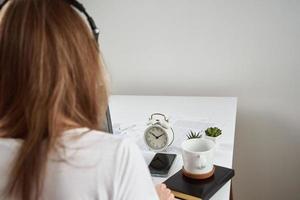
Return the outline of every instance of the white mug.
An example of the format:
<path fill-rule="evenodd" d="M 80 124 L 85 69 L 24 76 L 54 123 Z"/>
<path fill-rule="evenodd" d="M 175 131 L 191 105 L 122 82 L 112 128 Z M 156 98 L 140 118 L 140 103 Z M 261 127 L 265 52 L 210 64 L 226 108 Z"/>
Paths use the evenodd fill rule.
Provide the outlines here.
<path fill-rule="evenodd" d="M 193 139 L 189 139 L 183 142 L 182 145 L 182 153 L 184 168 L 185 171 L 189 173 L 198 175 L 203 174 L 210 173 L 213 169 L 213 161 L 215 149 L 215 143 L 212 141 L 207 139 L 201 138 L 197 138 Z"/>

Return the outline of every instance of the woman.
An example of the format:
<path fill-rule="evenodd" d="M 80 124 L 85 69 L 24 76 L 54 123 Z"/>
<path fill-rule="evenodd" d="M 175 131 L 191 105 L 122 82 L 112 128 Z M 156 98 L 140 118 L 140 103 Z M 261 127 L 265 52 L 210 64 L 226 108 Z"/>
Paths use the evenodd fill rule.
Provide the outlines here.
<path fill-rule="evenodd" d="M 100 57 L 97 45 L 88 27 L 75 10 L 63 0 L 10 0 L 1 11 L 0 26 L 0 193 L 0 199 L 44 200 L 109 199 L 135 200 L 175 199 L 165 185 L 159 185 L 155 190 L 143 158 L 136 145 L 126 140 L 116 139 L 111 135 L 101 132 L 99 125 L 104 116 L 108 100 L 107 82 L 102 61 Z"/>

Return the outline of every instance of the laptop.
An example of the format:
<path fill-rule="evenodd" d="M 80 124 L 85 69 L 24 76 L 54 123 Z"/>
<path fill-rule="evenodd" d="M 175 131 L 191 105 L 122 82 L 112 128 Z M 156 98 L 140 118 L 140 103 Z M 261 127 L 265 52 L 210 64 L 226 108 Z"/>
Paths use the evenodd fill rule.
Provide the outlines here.
<path fill-rule="evenodd" d="M 103 126 L 103 131 L 108 133 L 113 134 L 112 122 L 111 119 L 110 110 L 108 106 L 106 113 L 106 118 L 104 119 Z"/>

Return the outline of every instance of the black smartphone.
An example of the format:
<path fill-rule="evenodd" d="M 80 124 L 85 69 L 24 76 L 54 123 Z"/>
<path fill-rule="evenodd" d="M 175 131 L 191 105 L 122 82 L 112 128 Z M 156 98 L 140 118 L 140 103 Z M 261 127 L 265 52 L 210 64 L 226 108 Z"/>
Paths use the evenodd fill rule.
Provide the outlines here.
<path fill-rule="evenodd" d="M 170 169 L 176 157 L 176 154 L 160 153 L 156 153 L 149 165 L 149 169 L 152 176 L 159 177 L 164 177 L 168 176 Z"/>

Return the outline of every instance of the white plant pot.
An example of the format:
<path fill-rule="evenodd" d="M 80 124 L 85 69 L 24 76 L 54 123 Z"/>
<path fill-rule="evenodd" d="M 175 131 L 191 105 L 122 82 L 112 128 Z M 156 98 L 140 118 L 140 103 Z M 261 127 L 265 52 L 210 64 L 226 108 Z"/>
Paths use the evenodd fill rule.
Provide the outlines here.
<path fill-rule="evenodd" d="M 208 135 L 204 134 L 205 136 L 204 138 L 208 139 L 214 142 L 215 142 L 216 145 L 219 144 L 219 141 L 222 135 L 220 135 L 216 137 L 207 136 Z"/>

